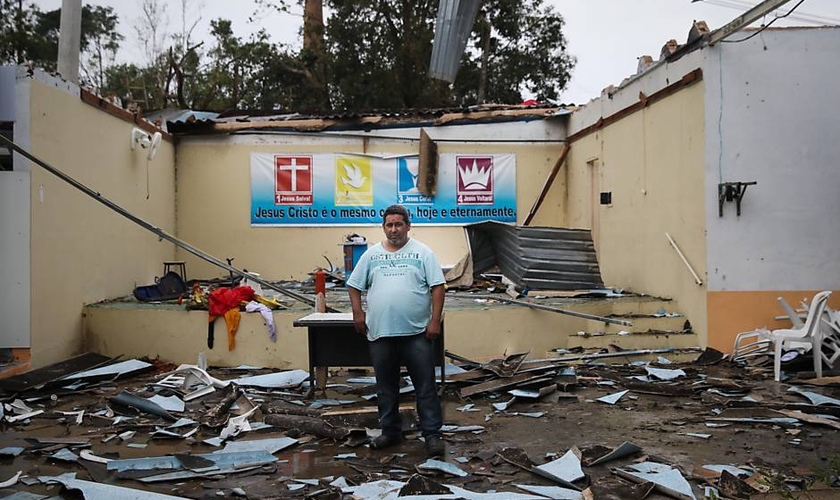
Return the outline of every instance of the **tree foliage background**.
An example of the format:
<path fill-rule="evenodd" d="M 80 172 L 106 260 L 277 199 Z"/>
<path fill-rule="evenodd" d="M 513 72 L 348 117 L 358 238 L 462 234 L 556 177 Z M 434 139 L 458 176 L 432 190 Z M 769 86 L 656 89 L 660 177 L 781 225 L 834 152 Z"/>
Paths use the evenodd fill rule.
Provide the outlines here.
<path fill-rule="evenodd" d="M 265 30 L 244 38 L 237 36 L 229 19 L 212 20 L 209 33 L 200 37 L 194 33 L 200 19 L 196 1 L 181 0 L 175 4 L 158 0 L 138 0 L 142 7 L 142 18 L 128 21 L 144 53 L 144 60 L 117 64 L 115 58 L 125 38 L 119 33 L 120 20 L 111 7 L 83 6 L 81 83 L 99 94 L 119 97 L 123 104 L 137 103 L 144 111 L 172 107 L 222 111 L 234 109 L 317 112 L 464 106 L 487 102 L 513 104 L 521 102 L 526 94 L 540 101 L 559 99 L 576 61 L 567 51 L 562 16 L 541 0 L 483 0 L 454 85 L 427 77 L 439 0 L 300 0 L 304 13 L 301 49 L 271 42 Z M 26 0 L 0 0 L 0 63 L 32 63 L 54 72 L 56 65 L 60 10 L 43 12 Z M 296 7 L 283 0 L 257 0 L 260 10 L 274 9 L 287 12 Z M 179 21 L 173 30 L 169 29 L 170 13 Z"/>

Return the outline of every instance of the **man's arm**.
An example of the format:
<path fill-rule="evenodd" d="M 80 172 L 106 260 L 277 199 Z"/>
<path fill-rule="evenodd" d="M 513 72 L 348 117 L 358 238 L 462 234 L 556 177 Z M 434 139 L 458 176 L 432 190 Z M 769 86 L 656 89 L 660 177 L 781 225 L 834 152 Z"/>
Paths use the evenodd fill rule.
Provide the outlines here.
<path fill-rule="evenodd" d="M 352 309 L 354 326 L 357 332 L 363 334 L 367 334 L 366 315 L 362 308 L 362 292 L 354 287 L 350 286 L 348 290 Z"/>
<path fill-rule="evenodd" d="M 437 338 L 441 332 L 441 320 L 445 296 L 445 286 L 442 284 L 431 287 L 432 307 L 432 313 L 430 321 L 426 329 L 426 338 L 431 339 Z"/>

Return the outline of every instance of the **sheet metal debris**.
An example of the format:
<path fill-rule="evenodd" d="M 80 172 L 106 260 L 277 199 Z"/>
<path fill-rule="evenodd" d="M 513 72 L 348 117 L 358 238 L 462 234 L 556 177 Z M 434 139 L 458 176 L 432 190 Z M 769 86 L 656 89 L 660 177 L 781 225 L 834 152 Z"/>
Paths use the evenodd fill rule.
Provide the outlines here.
<path fill-rule="evenodd" d="M 246 441 L 235 441 L 227 442 L 222 450 L 215 451 L 214 453 L 249 452 L 261 450 L 273 454 L 290 447 L 298 443 L 297 439 L 289 437 L 280 437 L 278 438 L 262 439 Z"/>
<path fill-rule="evenodd" d="M 690 485 L 678 470 L 668 465 L 654 462 L 643 462 L 641 463 L 628 465 L 623 468 L 617 468 L 613 470 L 620 476 L 638 482 L 652 482 L 656 485 L 656 489 L 665 494 L 683 500 L 697 500 Z"/>
<path fill-rule="evenodd" d="M 289 388 L 296 387 L 309 378 L 309 372 L 302 370 L 291 370 L 289 371 L 252 376 L 240 378 L 230 381 L 240 386 L 247 387 L 257 387 L 273 389 Z"/>
<path fill-rule="evenodd" d="M 792 386 L 787 391 L 796 393 L 806 398 L 814 405 L 820 406 L 821 405 L 827 405 L 840 406 L 840 399 L 833 398 L 817 393 L 809 391 L 805 391 L 798 387 Z"/>
<path fill-rule="evenodd" d="M 143 398 L 131 394 L 124 391 L 110 398 L 110 402 L 130 408 L 135 408 L 143 412 L 163 418 L 171 421 L 175 421 L 178 419 L 167 411 L 155 403 Z"/>
<path fill-rule="evenodd" d="M 19 471 L 10 478 L 4 481 L 0 482 L 0 488 L 6 488 L 14 485 L 17 483 L 23 472 Z"/>
<path fill-rule="evenodd" d="M 102 377 L 115 378 L 144 372 L 152 369 L 155 365 L 136 359 L 132 359 L 101 367 L 72 374 L 67 375 L 56 380 L 63 381 L 79 380 Z"/>
<path fill-rule="evenodd" d="M 252 451 L 242 451 L 202 454 L 191 456 L 203 460 L 209 461 L 215 467 L 219 469 L 232 466 L 243 467 L 253 465 L 261 465 L 277 461 L 276 457 L 264 450 L 254 450 Z M 107 470 L 113 470 L 122 472 L 132 470 L 177 469 L 188 468 L 183 462 L 187 456 L 174 456 L 167 456 L 132 459 L 111 460 L 106 464 Z"/>
<path fill-rule="evenodd" d="M 169 396 L 167 397 L 159 395 L 155 395 L 146 399 L 169 412 L 185 412 L 185 402 L 180 398 L 176 396 Z"/>
<path fill-rule="evenodd" d="M 123 500 L 182 500 L 187 497 L 168 495 L 152 492 L 145 490 L 140 490 L 76 479 L 74 473 L 69 473 L 58 476 L 42 476 L 38 479 L 44 483 L 60 483 L 69 489 L 81 491 L 84 496 L 85 500 L 112 500 L 116 499 Z"/>
<path fill-rule="evenodd" d="M 598 398 L 595 400 L 604 403 L 614 405 L 625 395 L 630 391 L 628 390 L 622 391 Z"/>
<path fill-rule="evenodd" d="M 444 472 L 451 475 L 459 477 L 464 477 L 468 475 L 468 473 L 454 465 L 449 463 L 434 459 L 429 459 L 417 466 L 418 470 L 433 471 L 437 471 Z"/>
<path fill-rule="evenodd" d="M 662 380 L 673 380 L 680 377 L 685 377 L 686 375 L 685 371 L 681 369 L 665 369 L 646 366 L 645 369 L 647 371 L 648 375 L 656 378 Z"/>
<path fill-rule="evenodd" d="M 617 447 L 611 449 L 606 447 L 600 446 L 593 447 L 582 451 L 582 455 L 581 460 L 584 465 L 591 466 L 599 465 L 610 461 L 640 453 L 643 450 L 638 446 L 630 442 L 626 441 Z"/>
<path fill-rule="evenodd" d="M 569 450 L 560 458 L 545 464 L 539 465 L 536 468 L 562 480 L 572 483 L 585 477 L 581 467 L 580 455 L 580 451 L 575 448 Z"/>
<path fill-rule="evenodd" d="M 512 226 L 495 222 L 484 222 L 465 226 L 474 273 L 480 273 L 495 265 L 499 266 L 503 274 L 517 284 L 536 290 L 578 290 L 604 288 L 590 232 L 586 230 L 525 226 Z"/>
<path fill-rule="evenodd" d="M 558 486 L 546 486 L 519 484 L 515 484 L 516 487 L 529 492 L 554 500 L 584 500 L 584 492 L 569 489 Z"/>

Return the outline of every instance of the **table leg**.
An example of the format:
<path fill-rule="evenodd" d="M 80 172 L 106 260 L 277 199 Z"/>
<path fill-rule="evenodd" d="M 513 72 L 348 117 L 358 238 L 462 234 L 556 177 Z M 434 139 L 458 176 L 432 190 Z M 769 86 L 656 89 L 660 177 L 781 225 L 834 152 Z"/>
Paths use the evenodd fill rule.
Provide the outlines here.
<path fill-rule="evenodd" d="M 326 390 L 327 379 L 328 375 L 328 367 L 321 366 L 317 366 L 315 369 L 315 377 L 317 390 L 323 392 Z"/>

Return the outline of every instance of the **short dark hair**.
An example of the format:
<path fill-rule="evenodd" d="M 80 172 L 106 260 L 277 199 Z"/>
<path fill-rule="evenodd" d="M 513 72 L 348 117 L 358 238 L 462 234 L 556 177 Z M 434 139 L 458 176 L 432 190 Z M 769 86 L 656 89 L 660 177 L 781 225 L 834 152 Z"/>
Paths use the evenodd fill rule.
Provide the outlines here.
<path fill-rule="evenodd" d="M 387 216 L 392 215 L 400 215 L 403 217 L 405 224 L 410 224 L 410 214 L 408 210 L 401 205 L 395 204 L 386 208 L 383 214 L 383 225 L 386 221 Z"/>

